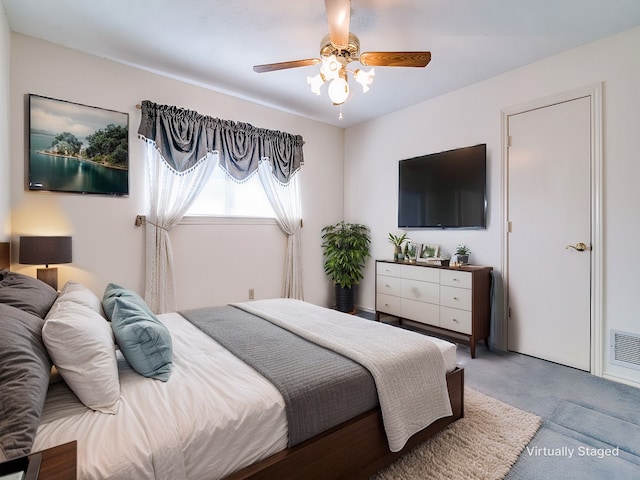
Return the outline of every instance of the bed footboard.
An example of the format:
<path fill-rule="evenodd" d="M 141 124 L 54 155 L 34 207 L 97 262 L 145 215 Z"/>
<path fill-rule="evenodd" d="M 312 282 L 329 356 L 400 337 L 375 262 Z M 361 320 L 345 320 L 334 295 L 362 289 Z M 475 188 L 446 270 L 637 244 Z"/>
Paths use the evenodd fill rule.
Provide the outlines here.
<path fill-rule="evenodd" d="M 453 412 L 452 416 L 438 420 L 413 436 L 400 452 L 393 452 L 389 450 L 380 410 L 372 410 L 338 426 L 295 447 L 279 452 L 264 460 L 241 470 L 229 476 L 226 480 L 263 479 L 299 479 L 299 478 L 324 480 L 336 478 L 345 479 L 368 479 L 371 475 L 401 456 L 412 448 L 434 435 L 464 415 L 464 369 L 458 368 L 447 375 L 447 386 Z"/>

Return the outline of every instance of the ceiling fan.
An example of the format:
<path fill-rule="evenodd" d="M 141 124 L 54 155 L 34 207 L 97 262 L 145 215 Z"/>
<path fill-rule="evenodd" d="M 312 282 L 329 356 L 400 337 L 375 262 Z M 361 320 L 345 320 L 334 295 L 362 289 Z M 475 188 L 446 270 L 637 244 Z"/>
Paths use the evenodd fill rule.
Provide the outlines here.
<path fill-rule="evenodd" d="M 373 80 L 375 73 L 373 68 L 367 72 L 360 69 L 348 70 L 347 66 L 350 62 L 357 61 L 364 66 L 419 67 L 424 67 L 431 61 L 431 53 L 427 51 L 379 52 L 360 52 L 360 43 L 358 37 L 349 31 L 350 15 L 350 0 L 325 0 L 325 7 L 329 34 L 322 39 L 320 49 L 320 58 L 312 58 L 268 64 L 256 65 L 252 69 L 258 73 L 262 73 L 285 69 L 322 64 L 319 74 L 313 77 L 306 77 L 313 93 L 320 95 L 320 88 L 325 82 L 329 82 L 328 92 L 329 96 L 335 105 L 340 105 L 346 101 L 350 93 L 348 84 L 347 71 L 351 72 L 355 80 L 363 86 L 364 93 L 368 90 Z"/>

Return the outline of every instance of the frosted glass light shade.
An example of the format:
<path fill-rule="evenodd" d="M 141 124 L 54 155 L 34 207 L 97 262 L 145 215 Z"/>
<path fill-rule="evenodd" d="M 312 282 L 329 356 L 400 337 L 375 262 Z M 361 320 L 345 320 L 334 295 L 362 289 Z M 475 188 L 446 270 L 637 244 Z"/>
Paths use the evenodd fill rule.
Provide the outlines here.
<path fill-rule="evenodd" d="M 312 93 L 316 93 L 314 94 L 319 95 L 321 94 L 320 89 L 324 83 L 324 80 L 321 74 L 318 74 L 313 77 L 308 76 L 307 79 L 307 83 L 310 85 Z"/>
<path fill-rule="evenodd" d="M 349 95 L 349 87 L 347 81 L 344 79 L 339 77 L 331 81 L 328 88 L 328 94 L 333 103 L 337 105 L 341 104 L 345 102 Z"/>
<path fill-rule="evenodd" d="M 320 71 L 321 73 L 327 81 L 331 80 L 336 79 L 340 76 L 340 72 L 343 67 L 342 63 L 337 59 L 336 55 L 330 55 L 332 56 L 322 58 L 322 65 Z"/>
<path fill-rule="evenodd" d="M 364 94 L 369 90 L 369 86 L 372 84 L 375 73 L 373 68 L 366 72 L 359 69 L 354 72 L 354 77 L 357 82 L 362 85 Z"/>

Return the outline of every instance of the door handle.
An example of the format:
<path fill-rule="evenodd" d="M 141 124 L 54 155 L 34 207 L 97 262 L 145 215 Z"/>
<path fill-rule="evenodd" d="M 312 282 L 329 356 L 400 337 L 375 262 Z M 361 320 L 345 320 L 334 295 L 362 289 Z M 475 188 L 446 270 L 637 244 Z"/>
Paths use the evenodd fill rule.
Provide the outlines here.
<path fill-rule="evenodd" d="M 591 250 L 591 247 L 589 247 L 585 244 L 586 243 L 580 242 L 575 245 L 568 245 L 564 248 L 567 249 L 572 248 L 580 252 L 587 250 Z"/>

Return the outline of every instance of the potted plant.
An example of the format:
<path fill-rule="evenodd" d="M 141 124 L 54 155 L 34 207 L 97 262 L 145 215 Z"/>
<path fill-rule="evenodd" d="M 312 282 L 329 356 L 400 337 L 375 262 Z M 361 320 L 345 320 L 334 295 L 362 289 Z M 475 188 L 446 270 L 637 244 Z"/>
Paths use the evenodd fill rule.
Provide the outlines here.
<path fill-rule="evenodd" d="M 471 252 L 469 248 L 466 245 L 462 244 L 458 245 L 455 252 L 456 256 L 456 261 L 460 264 L 464 265 L 469 263 L 469 256 Z"/>
<path fill-rule="evenodd" d="M 370 256 L 370 235 L 368 227 L 361 224 L 341 222 L 334 225 L 325 226 L 322 230 L 322 246 L 325 259 L 324 270 L 335 285 L 336 299 L 336 308 L 343 312 L 353 312 L 355 308 L 355 288 L 362 278 L 366 259 Z"/>
<path fill-rule="evenodd" d="M 409 240 L 406 233 L 404 233 L 401 235 L 395 235 L 389 232 L 388 237 L 388 241 L 394 245 L 394 256 L 393 261 L 399 261 L 403 259 L 402 247 L 405 242 Z"/>

